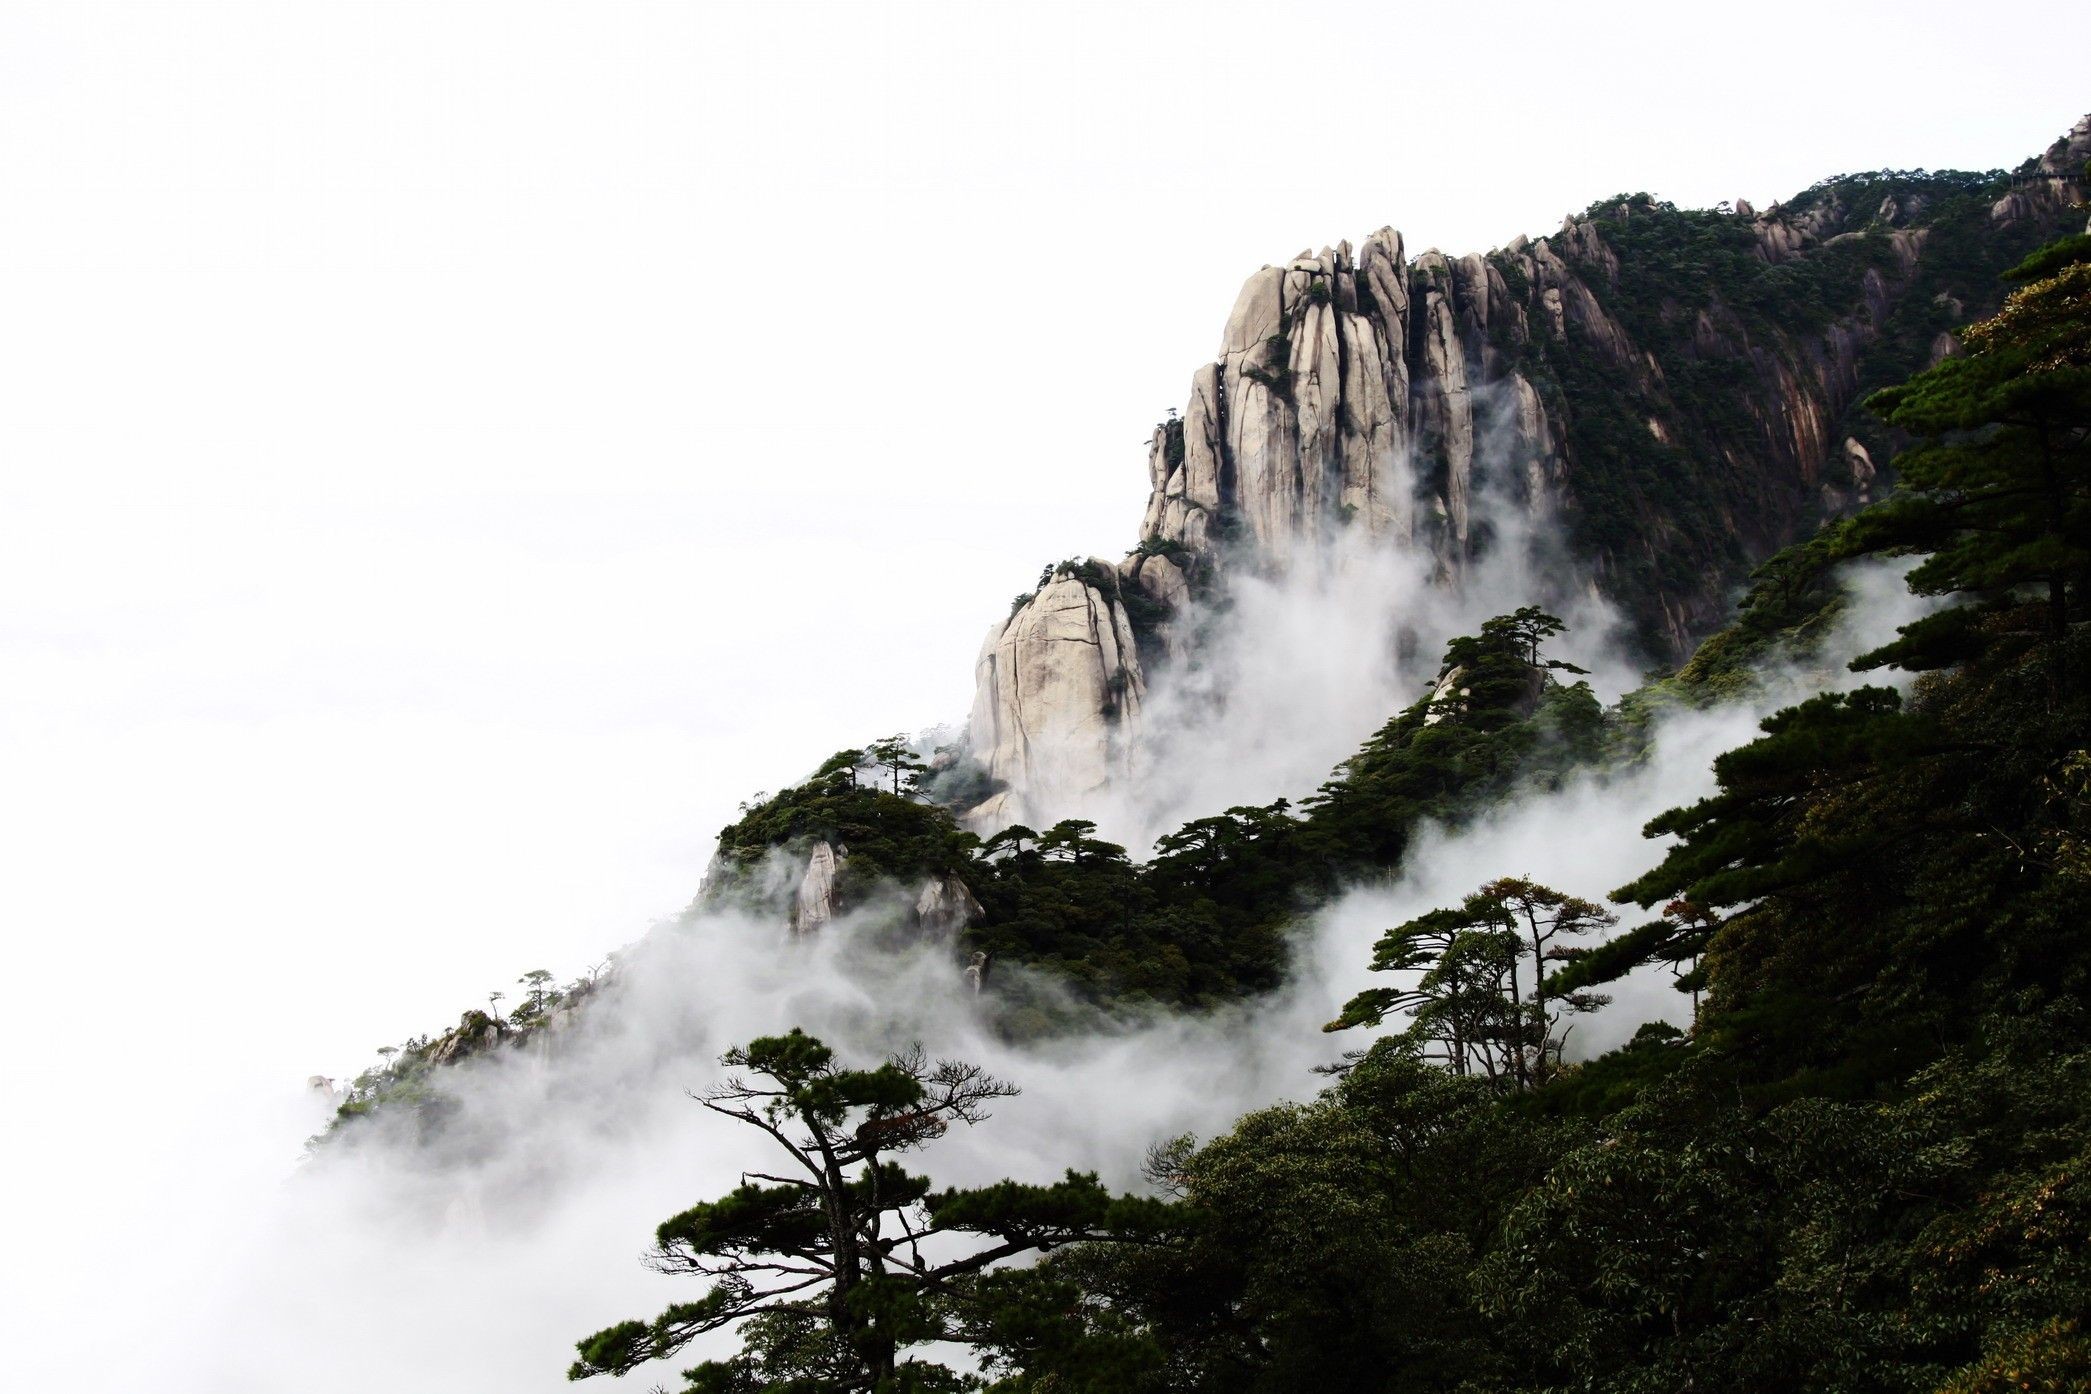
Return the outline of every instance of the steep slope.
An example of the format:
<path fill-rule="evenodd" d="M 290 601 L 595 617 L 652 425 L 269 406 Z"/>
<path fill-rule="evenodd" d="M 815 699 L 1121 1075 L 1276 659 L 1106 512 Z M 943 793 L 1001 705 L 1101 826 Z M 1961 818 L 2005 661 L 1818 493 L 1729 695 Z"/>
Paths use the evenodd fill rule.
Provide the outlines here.
<path fill-rule="evenodd" d="M 1125 592 L 1139 581 L 1137 569 L 1124 578 L 1107 563 L 1094 559 L 1049 569 L 1036 592 L 1015 607 L 1008 621 L 993 632 L 976 668 L 977 694 L 968 734 L 973 749 L 982 753 L 988 777 L 1006 787 L 975 810 L 980 820 L 1001 822 L 1020 813 L 1010 789 L 1021 786 L 1031 805 L 1060 808 L 1127 775 L 1129 768 L 1128 741 L 1137 721 L 1145 683 Z"/>
<path fill-rule="evenodd" d="M 1329 548 L 1345 528 L 1429 553 L 1447 585 L 1488 546 L 1494 518 L 1473 505 L 1563 511 L 1589 563 L 1623 601 L 1709 593 L 1723 566 L 1781 528 L 1750 508 L 1790 504 L 1794 528 L 1865 496 L 1868 478 L 1823 493 L 1825 460 L 1873 455 L 1860 435 L 1885 441 L 1853 404 L 1896 353 L 1923 361 L 1953 349 L 1931 326 L 1997 300 L 1993 287 L 1954 289 L 2039 229 L 2082 218 L 2081 182 L 2059 172 L 2091 153 L 2091 117 L 2039 161 L 2015 176 L 1892 174 L 1829 181 L 1775 212 L 1682 213 L 1636 198 L 1569 224 L 1561 237 L 1451 264 L 1431 253 L 1404 264 L 1395 233 L 1253 277 L 1231 317 L 1220 359 L 1195 375 L 1191 413 L 1156 428 L 1149 537 L 1121 563 L 1061 561 L 988 637 L 969 737 L 983 771 L 925 770 L 909 755 L 845 750 L 726 829 L 699 904 L 732 900 L 805 933 L 898 887 L 901 934 L 1001 962 L 1045 965 L 1097 998 L 1206 1005 L 1272 987 L 1283 973 L 1283 928 L 1320 889 L 1395 866 L 1420 821 L 1455 822 L 1509 786 L 1643 748 L 1655 708 L 1731 695 L 1774 647 L 1802 657 L 1839 603 L 1820 547 L 1797 548 L 1764 567 L 1739 619 L 1670 680 L 1641 689 L 1606 718 L 1589 690 L 1517 669 L 1516 693 L 1446 720 L 1476 687 L 1455 639 L 1428 695 L 1397 713 L 1296 812 L 1284 799 L 1193 818 L 1139 862 L 1080 822 L 978 839 L 951 812 L 970 807 L 972 824 L 1038 821 L 1056 802 L 1129 778 L 1153 672 L 1197 658 L 1194 638 L 1171 630 L 1227 572 L 1278 569 Z M 475 1011 L 444 1037 L 419 1039 L 357 1084 L 346 1117 L 376 1098 L 415 1097 L 426 1069 L 563 1026 L 594 978 L 555 992 L 536 987 L 504 1028 Z M 1593 427 L 1651 402 L 1640 436 L 1713 440 L 1728 467 L 1658 476 L 1675 489 L 1699 489 L 1713 511 L 1635 511 L 1605 489 L 1638 487 L 1631 454 L 1584 447 Z M 1619 534 L 1664 557 L 1702 547 L 1713 570 L 1621 589 L 1632 556 L 1597 540 Z M 1822 309 L 1833 272 L 1886 307 L 1844 323 Z M 1255 332 L 1274 321 L 1338 349 L 1331 359 L 1278 351 Z M 1626 386 L 1576 396 L 1555 375 L 1609 362 Z M 1709 363 L 1737 376 L 1726 398 L 1683 389 Z M 1712 268 L 1693 313 L 1669 292 L 1692 267 Z M 1257 431 L 1234 429 L 1225 403 L 1240 398 L 1265 414 Z M 1342 346 L 1393 344 L 1421 347 L 1366 359 Z M 1773 314 L 1808 286 L 1814 313 Z M 1878 193 L 1881 205 L 1856 231 L 1850 209 Z M 1926 208 L 1933 219 L 1911 230 L 1885 224 Z M 1892 277 L 1864 259 L 1880 253 L 1909 268 Z M 1719 435 L 1723 411 L 1760 432 Z M 930 774 L 921 794 L 900 787 L 908 771 Z M 1799 283 L 1787 270 L 1819 257 Z M 1640 335 L 1674 356 L 1634 347 Z"/>

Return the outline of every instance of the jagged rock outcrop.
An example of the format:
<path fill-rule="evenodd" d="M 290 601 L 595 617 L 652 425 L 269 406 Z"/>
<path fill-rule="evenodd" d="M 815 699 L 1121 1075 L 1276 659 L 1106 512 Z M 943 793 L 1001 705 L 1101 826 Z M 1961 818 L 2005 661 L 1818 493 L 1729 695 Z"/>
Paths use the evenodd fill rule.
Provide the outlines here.
<path fill-rule="evenodd" d="M 1644 387 L 1660 373 L 1584 278 L 1617 276 L 1618 259 L 1589 220 L 1569 219 L 1555 240 L 1518 238 L 1497 254 L 1451 259 L 1434 250 L 1406 261 L 1400 234 L 1388 228 L 1372 235 L 1354 256 L 1348 242 L 1259 272 L 1246 283 L 1227 322 L 1216 362 L 1196 370 L 1185 412 L 1157 427 L 1150 444 L 1150 498 L 1141 528 L 1147 546 L 1180 549 L 1184 576 L 1234 538 L 1236 562 L 1280 566 L 1322 545 L 1343 525 L 1360 525 L 1398 545 L 1427 545 L 1446 576 L 1457 575 L 1476 542 L 1474 508 L 1484 490 L 1493 506 L 1535 509 L 1559 502 L 1570 479 L 1567 431 L 1524 367 L 1536 345 L 1574 346 L 1626 383 Z"/>
<path fill-rule="evenodd" d="M 432 1065 L 448 1065 L 499 1046 L 508 1038 L 509 1030 L 504 1023 L 485 1012 L 470 1010 L 462 1015 L 459 1025 L 436 1040 L 429 1048 L 425 1059 Z"/>
<path fill-rule="evenodd" d="M 976 666 L 976 698 L 968 729 L 970 747 L 989 775 L 1006 788 L 974 812 L 978 822 L 1024 821 L 1040 808 L 1067 809 L 1126 774 L 1146 685 L 1121 574 L 1108 564 L 1094 559 L 1055 567 L 1039 588 L 988 634 Z"/>
<path fill-rule="evenodd" d="M 815 931 L 834 918 L 837 912 L 836 883 L 845 858 L 843 851 L 824 840 L 815 843 L 810 850 L 807 866 L 794 892 L 789 924 L 794 933 Z"/>
<path fill-rule="evenodd" d="M 983 915 L 983 908 L 966 883 L 955 875 L 946 874 L 927 878 L 915 902 L 914 911 L 917 924 L 924 934 L 935 938 L 953 940 Z"/>
<path fill-rule="evenodd" d="M 1471 374 L 1489 367 L 1484 354 L 1492 304 L 1508 303 L 1501 271 L 1474 256 L 1455 264 L 1433 251 L 1407 263 L 1400 235 L 1389 227 L 1371 235 L 1355 255 L 1348 242 L 1257 272 L 1244 286 L 1226 323 L 1216 361 L 1196 371 L 1184 414 L 1157 427 L 1150 444 L 1150 498 L 1142 526 L 1143 538 L 1201 560 L 1215 553 L 1223 537 L 1239 537 L 1246 558 L 1277 567 L 1318 548 L 1347 523 L 1405 542 L 1427 521 L 1446 567 L 1455 569 L 1468 547 L 1476 462 L 1477 406 Z M 1498 365 L 1489 380 L 1517 400 L 1504 429 L 1520 443 L 1507 452 L 1532 465 L 1515 482 L 1521 491 L 1552 477 L 1556 437 L 1535 394 L 1515 371 Z"/>
<path fill-rule="evenodd" d="M 2013 179 L 2012 186 L 1991 208 L 1992 220 L 2001 225 L 2037 223 L 2082 213 L 2083 184 L 2086 161 L 2091 159 L 2091 115 L 2087 115 Z"/>
<path fill-rule="evenodd" d="M 2040 242 L 2081 223 L 2091 116 L 2015 175 L 1879 171 L 1827 180 L 1782 205 L 1685 212 L 1640 194 L 1592 206 L 1545 238 L 1518 238 L 1488 255 L 1406 254 L 1392 228 L 1252 274 L 1229 313 L 1215 360 L 1194 371 L 1186 406 L 1152 433 L 1140 550 L 1115 569 L 1092 561 L 1081 578 L 1065 568 L 988 637 L 971 731 L 973 752 L 1008 789 L 975 811 L 982 824 L 1061 815 L 1132 767 L 1143 684 L 1140 664 L 1179 658 L 1185 638 L 1170 622 L 1222 568 L 1280 569 L 1323 550 L 1342 528 L 1359 526 L 1391 546 L 1427 547 L 1447 583 L 1455 583 L 1508 509 L 1559 513 L 1569 550 L 1632 621 L 1650 658 L 1676 661 L 1726 617 L 1734 588 L 1754 564 L 1828 514 L 1869 502 L 1892 441 L 1860 406 L 1867 392 L 1958 351 L 1952 328 L 1999 303 L 1998 273 Z"/>

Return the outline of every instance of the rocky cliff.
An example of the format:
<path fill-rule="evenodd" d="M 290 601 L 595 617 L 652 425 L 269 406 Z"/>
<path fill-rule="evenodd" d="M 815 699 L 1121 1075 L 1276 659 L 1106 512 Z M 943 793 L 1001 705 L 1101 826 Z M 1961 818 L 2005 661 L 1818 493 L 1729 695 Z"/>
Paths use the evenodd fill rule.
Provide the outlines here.
<path fill-rule="evenodd" d="M 1099 559 L 1064 563 L 1046 572 L 1038 589 L 1015 606 L 1009 619 L 990 632 L 976 665 L 976 698 L 968 729 L 968 742 L 990 778 L 1004 787 L 974 811 L 978 821 L 997 824 L 1037 817 L 1039 809 L 1065 808 L 1128 774 L 1131 746 L 1146 685 L 1126 594 L 1146 569 L 1136 555 L 1122 571 Z M 1166 592 L 1179 601 L 1188 597 L 1179 573 Z"/>
<path fill-rule="evenodd" d="M 1999 302 L 1999 273 L 2040 242 L 2081 221 L 2091 116 L 2015 173 L 1881 171 L 1830 179 L 1761 214 L 1744 202 L 1693 212 L 1636 193 L 1602 200 L 1548 236 L 1456 258 L 1431 250 L 1411 258 L 1392 228 L 1257 271 L 1240 290 L 1213 361 L 1195 370 L 1185 408 L 1154 428 L 1140 547 L 1119 564 L 1064 563 L 987 636 L 969 737 L 975 755 L 1004 790 L 977 811 L 981 822 L 1044 817 L 1128 772 L 1150 666 L 1184 659 L 1169 623 L 1226 568 L 1285 569 L 1356 528 L 1391 547 L 1428 548 L 1443 583 L 1454 585 L 1509 510 L 1549 515 L 1573 555 L 1632 622 L 1648 658 L 1673 662 L 1726 617 L 1736 585 L 1752 566 L 1821 518 L 1870 501 L 1893 443 L 1859 405 L 1866 394 L 1956 350 L 1952 329 Z"/>

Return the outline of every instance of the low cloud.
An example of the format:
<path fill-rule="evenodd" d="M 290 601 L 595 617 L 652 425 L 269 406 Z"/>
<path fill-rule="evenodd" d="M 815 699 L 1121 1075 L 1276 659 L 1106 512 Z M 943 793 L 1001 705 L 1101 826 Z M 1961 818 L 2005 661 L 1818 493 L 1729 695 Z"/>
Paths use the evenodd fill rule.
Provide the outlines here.
<path fill-rule="evenodd" d="M 431 1142 L 410 1143 L 399 1124 L 356 1128 L 248 1214 L 248 1229 L 221 1238 L 241 1253 L 238 1279 L 177 1359 L 177 1388 L 225 1394 L 280 1389 L 289 1370 L 302 1390 L 559 1389 L 573 1341 L 600 1326 L 692 1296 L 690 1281 L 655 1276 L 637 1262 L 657 1222 L 768 1162 L 763 1139 L 703 1111 L 685 1095 L 719 1077 L 716 1056 L 730 1045 L 800 1025 L 858 1060 L 919 1040 L 932 1054 L 976 1060 L 1024 1089 L 981 1127 L 954 1133 L 914 1160 L 942 1183 L 1049 1179 L 1068 1166 L 1098 1170 L 1112 1186 L 1135 1186 L 1146 1147 L 1183 1131 L 1211 1136 L 1249 1109 L 1316 1090 L 1314 1069 L 1367 1037 L 1320 1032 L 1342 1001 L 1369 982 L 1369 945 L 1386 928 L 1503 874 L 1522 874 L 1597 899 L 1660 855 L 1638 832 L 1653 814 L 1711 791 L 1713 756 L 1748 739 L 1763 714 L 1829 684 L 1856 682 L 1841 664 L 1915 613 L 1893 567 L 1854 571 L 1851 607 L 1813 660 L 1778 664 L 1748 702 L 1661 716 L 1641 763 L 1514 799 L 1464 827 L 1423 829 L 1396 878 L 1352 888 L 1301 925 L 1290 985 L 1270 998 L 1203 1016 L 1164 1015 L 1054 1040 L 1016 1045 L 999 1038 L 962 983 L 947 945 L 892 946 L 903 918 L 896 902 L 872 903 L 815 934 L 792 939 L 775 921 L 721 911 L 656 929 L 621 955 L 613 983 L 554 1044 L 493 1053 L 442 1074 L 455 1117 Z M 1578 1024 L 1574 1055 L 1614 1046 L 1648 1018 L 1685 1019 L 1689 1004 L 1659 971 L 1617 984 L 1614 1005 Z M 1266 655 L 1253 676 L 1271 686 L 1225 722 L 1272 721 L 1288 759 L 1306 760 L 1315 743 L 1281 702 L 1283 658 Z M 1310 593 L 1279 587 L 1247 596 L 1248 615 L 1286 616 Z M 1480 602 L 1447 600 L 1431 622 L 1460 625 Z M 1186 775 L 1183 798 L 1221 786 Z M 1415 672 L 1394 664 L 1377 677 L 1396 685 Z M 1389 568 L 1384 585 L 1412 583 Z"/>

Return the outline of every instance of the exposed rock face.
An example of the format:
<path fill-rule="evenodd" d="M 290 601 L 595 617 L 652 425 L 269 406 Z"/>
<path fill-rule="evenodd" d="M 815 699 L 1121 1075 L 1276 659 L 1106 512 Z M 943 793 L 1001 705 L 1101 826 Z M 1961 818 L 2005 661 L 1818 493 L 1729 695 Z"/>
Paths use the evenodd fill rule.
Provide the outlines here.
<path fill-rule="evenodd" d="M 1429 694 L 1423 722 L 1426 726 L 1437 724 L 1456 711 L 1459 700 L 1470 694 L 1461 686 L 1467 674 L 1463 666 L 1453 666 L 1442 671 Z"/>
<path fill-rule="evenodd" d="M 953 875 L 928 878 L 917 898 L 914 909 L 917 923 L 925 934 L 942 939 L 953 939 L 982 916 L 983 908 L 964 881 Z"/>
<path fill-rule="evenodd" d="M 462 1015 L 459 1025 L 438 1039 L 430 1048 L 426 1058 L 433 1065 L 448 1065 L 498 1046 L 508 1037 L 506 1025 L 485 1012 L 470 1010 Z"/>
<path fill-rule="evenodd" d="M 1476 256 L 1454 265 L 1435 251 L 1407 263 L 1399 233 L 1382 228 L 1355 254 L 1348 242 L 1257 272 L 1243 287 L 1223 332 L 1217 360 L 1196 371 L 1183 417 L 1158 426 L 1150 446 L 1150 494 L 1142 536 L 1200 558 L 1213 554 L 1226 528 L 1239 531 L 1249 557 L 1278 566 L 1322 546 L 1345 523 L 1406 542 L 1427 519 L 1446 564 L 1455 568 L 1468 545 L 1476 456 L 1476 404 L 1470 374 L 1490 368 L 1484 348 L 1492 303 L 1508 300 L 1501 272 Z M 1536 395 L 1517 373 L 1498 370 L 1491 379 L 1524 396 L 1509 428 L 1535 459 L 1555 461 L 1555 437 Z M 1431 466 L 1419 487 L 1411 462 L 1420 455 Z M 1559 471 L 1541 468 L 1520 484 L 1543 481 Z"/>
<path fill-rule="evenodd" d="M 969 725 L 970 747 L 992 777 L 1008 788 L 974 813 L 983 822 L 1025 821 L 1039 809 L 1068 809 L 1128 772 L 1131 744 L 1145 693 L 1145 678 L 1118 571 L 1102 561 L 1059 567 L 1036 593 L 989 633 L 976 666 L 976 699 Z"/>
<path fill-rule="evenodd" d="M 1354 257 L 1348 243 L 1257 272 L 1238 295 L 1215 362 L 1196 370 L 1186 411 L 1154 432 L 1143 537 L 1181 548 L 1188 576 L 1229 537 L 1239 542 L 1228 564 L 1281 565 L 1354 521 L 1393 541 L 1431 547 L 1445 576 L 1456 576 L 1477 542 L 1476 497 L 1490 484 L 1492 508 L 1564 503 L 1607 590 L 1639 618 L 1653 656 L 1676 660 L 1725 616 L 1729 587 L 1752 563 L 1796 534 L 1819 508 L 1863 504 L 1874 465 L 1845 449 L 1867 365 L 1913 291 L 1955 322 L 1993 307 L 1998 291 L 1985 273 L 1972 300 L 1930 272 L 1925 253 L 1932 218 L 1953 192 L 1915 187 L 1860 203 L 1863 191 L 1897 179 L 1858 175 L 1761 213 L 1743 200 L 1721 215 L 1749 234 L 1761 262 L 1781 266 L 1862 244 L 1870 261 L 1842 311 L 1820 325 L 1798 310 L 1789 325 L 1753 319 L 1723 301 L 1714 272 L 1677 286 L 1628 284 L 1643 273 L 1623 253 L 1635 222 L 1677 214 L 1633 199 L 1567 219 L 1555 235 L 1455 259 L 1433 250 L 1406 261 L 1399 233 L 1383 228 Z M 2072 223 L 2091 142 L 2089 117 L 2011 183 L 1989 215 L 2002 245 L 2038 241 Z M 1657 454 L 1629 463 L 1601 427 L 1603 399 L 1631 400 Z M 1692 520 L 1671 516 L 1649 487 L 1667 473 L 1701 480 Z M 1942 330 L 1914 355 L 1895 343 L 1897 375 L 1957 350 Z"/>
<path fill-rule="evenodd" d="M 844 854 L 826 840 L 814 844 L 809 855 L 808 865 L 795 891 L 790 916 L 791 929 L 797 934 L 816 930 L 834 918 L 837 911 L 836 883 L 844 858 Z"/>
<path fill-rule="evenodd" d="M 1635 624 L 1650 657 L 1676 662 L 1726 617 L 1732 591 L 1751 566 L 1829 513 L 1863 505 L 1879 492 L 1877 463 L 1894 444 L 1859 406 L 1866 384 L 1892 381 L 1959 349 L 1950 329 L 1999 302 L 1996 273 L 2040 242 L 2080 223 L 2090 118 L 2009 179 L 1886 172 L 1828 180 L 1781 206 L 1685 213 L 1637 195 L 1566 219 L 1556 234 L 1457 259 L 1432 250 L 1410 259 L 1392 228 L 1252 274 L 1229 313 L 1215 359 L 1193 372 L 1187 405 L 1153 431 L 1141 550 L 1114 570 L 1094 561 L 1080 578 L 1065 569 L 988 637 L 971 728 L 972 750 L 1009 789 L 974 812 L 982 824 L 1061 816 L 1130 768 L 1145 683 L 1140 665 L 1184 656 L 1171 618 L 1221 568 L 1276 570 L 1323 550 L 1343 527 L 1432 553 L 1440 577 L 1455 583 L 1507 510 L 1560 510 L 1572 551 Z M 1927 255 L 1937 219 L 1955 219 L 1950 256 Z M 1985 262 L 1970 267 L 1970 214 Z M 1688 244 L 1704 264 L 1679 265 L 1674 248 Z"/>
<path fill-rule="evenodd" d="M 1434 250 L 1407 261 L 1399 233 L 1382 228 L 1354 254 L 1348 242 L 1259 272 L 1245 284 L 1228 319 L 1216 362 L 1196 370 L 1184 414 L 1157 427 L 1150 445 L 1150 498 L 1142 525 L 1143 539 L 1181 551 L 1180 573 L 1216 556 L 1222 537 L 1236 538 L 1235 564 L 1281 566 L 1326 544 L 1340 527 L 1357 524 L 1397 545 L 1428 545 L 1446 576 L 1456 576 L 1476 545 L 1476 499 L 1484 487 L 1528 510 L 1571 498 L 1567 435 L 1558 413 L 1520 367 L 1538 345 L 1587 354 L 1627 383 L 1645 387 L 1658 371 L 1586 282 L 1585 276 L 1616 277 L 1618 260 L 1590 221 L 1570 219 L 1554 241 L 1517 239 L 1501 252 L 1450 259 Z"/>
<path fill-rule="evenodd" d="M 1992 206 L 1991 220 L 2002 225 L 2043 221 L 2080 211 L 2085 163 L 2091 159 L 2091 115 L 2087 115 L 2045 151 L 2027 174 L 2015 180 L 2012 188 Z"/>
<path fill-rule="evenodd" d="M 1846 436 L 1841 449 L 1841 459 L 1847 480 L 1826 479 L 1823 486 L 1826 511 L 1834 513 L 1846 512 L 1865 506 L 1873 501 L 1873 484 L 1878 472 L 1870 452 L 1864 444 L 1855 438 Z"/>

